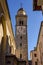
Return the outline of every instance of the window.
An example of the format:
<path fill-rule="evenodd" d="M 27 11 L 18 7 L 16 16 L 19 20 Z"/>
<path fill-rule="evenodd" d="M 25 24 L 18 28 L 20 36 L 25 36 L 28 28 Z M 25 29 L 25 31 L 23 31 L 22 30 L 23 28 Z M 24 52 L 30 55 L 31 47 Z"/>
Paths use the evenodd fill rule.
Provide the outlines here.
<path fill-rule="evenodd" d="M 36 65 L 38 65 L 36 61 L 35 64 Z"/>
<path fill-rule="evenodd" d="M 21 21 L 19 21 L 20 26 L 21 25 Z"/>
<path fill-rule="evenodd" d="M 37 54 L 34 54 L 35 57 L 37 57 Z"/>
<path fill-rule="evenodd" d="M 7 64 L 11 64 L 11 61 L 6 61 Z"/>
<path fill-rule="evenodd" d="M 23 25 L 23 21 L 19 21 L 19 25 Z"/>
<path fill-rule="evenodd" d="M 20 60 L 22 58 L 22 54 L 20 54 Z"/>
<path fill-rule="evenodd" d="M 11 45 L 10 47 L 10 54 L 11 52 Z"/>
<path fill-rule="evenodd" d="M 42 36 L 43 38 L 43 33 Z"/>
<path fill-rule="evenodd" d="M 23 22 L 22 20 L 22 24 L 23 26 Z"/>
<path fill-rule="evenodd" d="M 22 36 L 20 36 L 20 39 L 22 39 Z"/>
<path fill-rule="evenodd" d="M 22 47 L 22 43 L 20 43 L 20 47 Z"/>

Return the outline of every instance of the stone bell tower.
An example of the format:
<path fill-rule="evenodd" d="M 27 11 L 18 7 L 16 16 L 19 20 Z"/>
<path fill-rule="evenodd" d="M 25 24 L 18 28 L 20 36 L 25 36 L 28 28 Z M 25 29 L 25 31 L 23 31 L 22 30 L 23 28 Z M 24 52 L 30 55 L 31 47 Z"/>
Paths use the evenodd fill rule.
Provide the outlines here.
<path fill-rule="evenodd" d="M 28 59 L 28 47 L 27 34 L 27 17 L 26 13 L 23 8 L 20 8 L 17 13 L 16 18 L 16 29 L 15 33 L 16 41 L 16 54 L 17 58 L 27 61 Z"/>

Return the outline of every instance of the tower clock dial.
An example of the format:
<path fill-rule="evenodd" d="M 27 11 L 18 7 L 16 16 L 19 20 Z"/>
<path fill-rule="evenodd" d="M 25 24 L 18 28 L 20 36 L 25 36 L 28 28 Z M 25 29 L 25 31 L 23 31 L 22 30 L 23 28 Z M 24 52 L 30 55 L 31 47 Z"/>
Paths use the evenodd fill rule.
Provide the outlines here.
<path fill-rule="evenodd" d="M 24 26 L 17 26 L 17 34 L 24 34 L 22 35 L 26 34 L 26 27 Z"/>

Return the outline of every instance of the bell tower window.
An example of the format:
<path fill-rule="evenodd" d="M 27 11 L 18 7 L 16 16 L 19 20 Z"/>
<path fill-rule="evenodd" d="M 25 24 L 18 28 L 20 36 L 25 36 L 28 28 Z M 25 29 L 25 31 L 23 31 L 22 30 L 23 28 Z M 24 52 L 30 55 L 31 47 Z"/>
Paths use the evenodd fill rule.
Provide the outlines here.
<path fill-rule="evenodd" d="M 23 21 L 19 21 L 19 25 L 23 25 Z"/>
<path fill-rule="evenodd" d="M 22 47 L 22 43 L 20 43 L 20 47 Z"/>
<path fill-rule="evenodd" d="M 19 25 L 21 25 L 21 21 L 19 21 Z"/>
<path fill-rule="evenodd" d="M 20 36 L 20 39 L 22 39 L 22 36 Z"/>
<path fill-rule="evenodd" d="M 23 22 L 22 20 L 22 24 L 23 26 Z"/>

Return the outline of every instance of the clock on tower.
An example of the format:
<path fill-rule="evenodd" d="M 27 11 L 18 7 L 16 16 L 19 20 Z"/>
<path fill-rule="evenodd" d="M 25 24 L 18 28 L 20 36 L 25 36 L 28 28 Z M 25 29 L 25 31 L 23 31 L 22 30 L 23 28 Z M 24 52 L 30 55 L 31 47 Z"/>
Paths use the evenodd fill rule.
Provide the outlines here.
<path fill-rule="evenodd" d="M 25 35 L 26 33 L 26 26 L 17 26 L 17 35 Z"/>
<path fill-rule="evenodd" d="M 26 61 L 28 60 L 28 49 L 27 36 L 27 17 L 26 13 L 23 8 L 20 8 L 17 13 L 16 18 L 16 33 L 15 31 L 16 35 L 15 33 L 16 39 L 16 54 L 17 58 L 22 59 Z"/>

